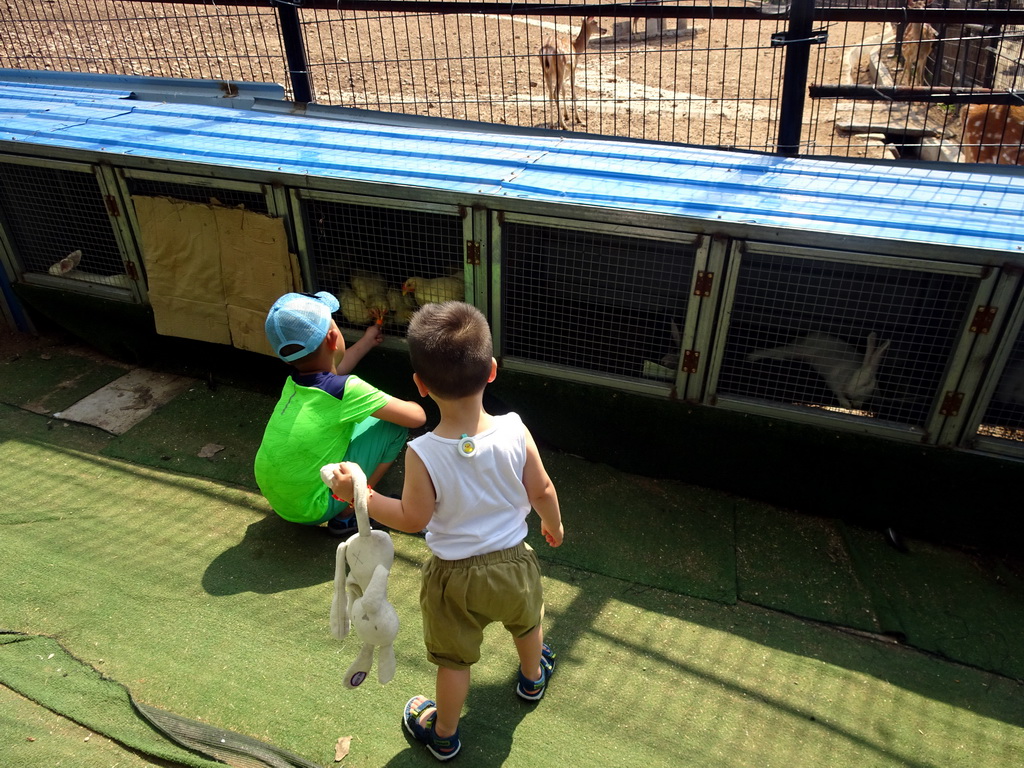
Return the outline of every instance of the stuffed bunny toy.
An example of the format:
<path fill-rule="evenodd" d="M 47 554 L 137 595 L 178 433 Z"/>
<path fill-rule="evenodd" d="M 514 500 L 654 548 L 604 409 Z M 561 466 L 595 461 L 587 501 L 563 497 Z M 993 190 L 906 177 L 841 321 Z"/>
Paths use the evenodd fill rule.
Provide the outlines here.
<path fill-rule="evenodd" d="M 878 345 L 875 332 L 868 334 L 866 349 L 863 356 L 851 345 L 842 339 L 825 333 L 811 332 L 791 343 L 773 348 L 755 351 L 748 354 L 747 360 L 751 362 L 768 359 L 796 359 L 808 363 L 825 381 L 843 408 L 851 409 L 860 408 L 871 398 L 876 386 L 876 372 L 882 356 L 889 347 L 890 340 Z"/>
<path fill-rule="evenodd" d="M 352 627 L 364 644 L 344 676 L 346 688 L 355 688 L 365 681 L 373 664 L 374 649 L 378 648 L 378 680 L 383 686 L 394 677 L 396 666 L 394 643 L 400 626 L 397 613 L 387 598 L 387 580 L 394 558 L 394 549 L 389 533 L 371 529 L 367 509 L 368 493 L 365 474 L 356 464 L 346 463 L 353 477 L 353 507 L 357 518 L 358 532 L 337 547 L 334 593 L 331 609 L 331 632 L 336 639 L 343 639 Z M 321 468 L 321 477 L 327 485 L 338 463 Z"/>

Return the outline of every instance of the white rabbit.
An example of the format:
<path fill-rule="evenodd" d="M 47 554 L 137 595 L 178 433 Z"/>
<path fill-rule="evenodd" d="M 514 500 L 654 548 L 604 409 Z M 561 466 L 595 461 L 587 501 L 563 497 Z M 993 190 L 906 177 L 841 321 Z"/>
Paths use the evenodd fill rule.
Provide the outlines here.
<path fill-rule="evenodd" d="M 877 336 L 874 332 L 868 334 L 866 348 L 863 356 L 851 345 L 839 337 L 819 332 L 811 332 L 791 343 L 770 349 L 757 350 L 748 354 L 747 361 L 755 361 L 769 359 L 794 359 L 806 362 L 823 378 L 844 409 L 860 408 L 872 395 L 876 386 L 876 372 L 882 356 L 889 347 L 889 339 L 876 347 Z"/>

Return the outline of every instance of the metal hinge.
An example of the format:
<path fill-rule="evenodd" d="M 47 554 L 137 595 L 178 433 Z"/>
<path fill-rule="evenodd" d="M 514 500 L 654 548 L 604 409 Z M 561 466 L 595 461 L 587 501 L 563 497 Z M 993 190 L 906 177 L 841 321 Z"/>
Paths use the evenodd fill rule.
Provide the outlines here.
<path fill-rule="evenodd" d="M 697 278 L 695 282 L 694 295 L 701 296 L 709 296 L 713 283 L 714 273 L 710 272 L 698 271 Z"/>
<path fill-rule="evenodd" d="M 975 333 L 986 334 L 990 331 L 997 312 L 997 308 L 990 306 L 979 306 L 973 319 L 970 326 L 970 330 Z"/>
<path fill-rule="evenodd" d="M 135 263 L 126 261 L 124 264 L 125 271 L 128 275 L 130 279 L 137 282 L 139 279 L 139 275 Z"/>
<path fill-rule="evenodd" d="M 116 199 L 113 195 L 105 195 L 105 201 L 106 207 L 109 215 L 116 217 L 120 215 Z"/>
<path fill-rule="evenodd" d="M 696 350 L 684 350 L 682 364 L 682 371 L 689 374 L 693 374 L 697 373 L 699 362 L 700 352 Z"/>
<path fill-rule="evenodd" d="M 771 46 L 776 47 L 798 43 L 821 44 L 825 43 L 828 38 L 828 34 L 827 30 L 818 30 L 810 32 L 810 37 L 789 38 L 790 31 L 775 33 L 771 35 Z"/>
<path fill-rule="evenodd" d="M 468 264 L 478 266 L 481 262 L 481 246 L 479 241 L 474 241 L 470 240 L 466 242 L 466 260 Z"/>
<path fill-rule="evenodd" d="M 947 392 L 940 409 L 940 413 L 945 416 L 957 416 L 964 399 L 964 393 L 960 392 Z"/>

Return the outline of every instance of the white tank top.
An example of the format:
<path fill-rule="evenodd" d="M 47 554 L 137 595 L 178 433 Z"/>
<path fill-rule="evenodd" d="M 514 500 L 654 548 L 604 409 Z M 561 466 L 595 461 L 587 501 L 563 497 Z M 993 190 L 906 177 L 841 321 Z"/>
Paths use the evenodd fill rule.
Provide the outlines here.
<path fill-rule="evenodd" d="M 427 526 L 426 543 L 435 556 L 445 560 L 456 560 L 503 550 L 517 545 L 526 538 L 528 527 L 526 521 L 531 505 L 522 481 L 526 458 L 525 428 L 517 413 L 495 416 L 492 428 L 471 437 L 475 448 L 470 456 L 461 455 L 460 439 L 440 438 L 430 432 L 409 442 L 409 447 L 423 460 L 437 494 L 434 514 Z"/>

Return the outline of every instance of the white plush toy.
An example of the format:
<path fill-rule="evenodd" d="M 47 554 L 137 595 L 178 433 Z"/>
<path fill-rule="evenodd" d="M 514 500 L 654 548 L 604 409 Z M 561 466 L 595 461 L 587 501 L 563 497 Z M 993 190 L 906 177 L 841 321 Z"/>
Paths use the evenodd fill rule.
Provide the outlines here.
<path fill-rule="evenodd" d="M 372 666 L 374 650 L 379 647 L 378 664 L 378 680 L 383 686 L 393 678 L 397 666 L 393 643 L 398 633 L 399 623 L 396 611 L 387 598 L 387 580 L 394 558 L 394 548 L 388 532 L 371 530 L 367 508 L 368 493 L 365 474 L 355 463 L 345 463 L 353 477 L 353 507 L 357 518 L 358 532 L 337 547 L 334 593 L 331 609 L 331 632 L 336 639 L 343 639 L 353 626 L 363 645 L 355 660 L 345 673 L 345 687 L 355 688 L 365 680 Z M 328 486 L 337 464 L 330 464 L 321 468 L 321 477 Z"/>

